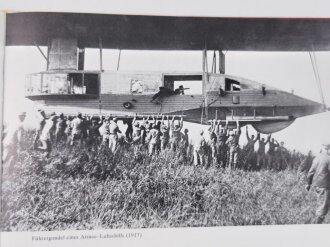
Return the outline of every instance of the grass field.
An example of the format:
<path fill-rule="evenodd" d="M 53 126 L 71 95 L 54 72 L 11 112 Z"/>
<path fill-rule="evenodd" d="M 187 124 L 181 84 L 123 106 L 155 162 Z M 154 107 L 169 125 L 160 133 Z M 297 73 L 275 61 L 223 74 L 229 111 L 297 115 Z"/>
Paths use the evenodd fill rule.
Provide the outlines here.
<path fill-rule="evenodd" d="M 4 167 L 2 193 L 2 230 L 7 231 L 14 231 L 119 228 L 220 226 L 237 225 L 305 224 L 311 223 L 314 217 L 316 198 L 315 193 L 304 191 L 305 175 L 292 170 L 251 172 L 238 170 L 230 171 L 215 167 L 196 167 L 182 164 L 175 154 L 169 151 L 151 159 L 144 151 L 135 157 L 132 149 L 120 151 L 114 156 L 110 155 L 106 149 L 67 148 L 63 145 L 55 147 L 50 158 L 46 160 L 42 153 L 30 149 L 31 139 L 19 154 L 16 166 L 10 171 Z M 324 223 L 330 223 L 329 216 Z"/>

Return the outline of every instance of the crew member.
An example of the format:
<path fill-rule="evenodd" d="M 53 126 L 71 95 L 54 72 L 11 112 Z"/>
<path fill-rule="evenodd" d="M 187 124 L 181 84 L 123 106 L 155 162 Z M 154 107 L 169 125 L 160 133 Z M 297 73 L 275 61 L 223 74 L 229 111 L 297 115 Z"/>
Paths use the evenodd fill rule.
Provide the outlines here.
<path fill-rule="evenodd" d="M 181 117 L 181 119 L 179 123 L 174 123 L 175 116 L 174 115 L 171 121 L 171 129 L 172 133 L 171 134 L 171 150 L 176 151 L 181 140 L 180 141 L 181 135 L 181 130 L 183 126 L 183 117 Z"/>
<path fill-rule="evenodd" d="M 56 122 L 56 126 L 55 137 L 56 143 L 57 143 L 65 139 L 66 135 L 65 133 L 66 125 L 66 121 L 63 113 L 61 113 L 58 118 Z"/>
<path fill-rule="evenodd" d="M 252 157 L 254 153 L 254 149 L 255 143 L 258 141 L 259 135 L 258 133 L 258 137 L 255 137 L 255 135 L 251 135 L 251 137 L 250 138 L 249 133 L 248 126 L 246 126 L 246 133 L 247 143 L 243 149 L 244 156 L 243 159 L 243 163 L 242 165 L 249 169 L 251 168 L 251 157 Z"/>
<path fill-rule="evenodd" d="M 320 224 L 324 221 L 325 217 L 329 211 L 330 207 L 330 154 L 329 152 L 330 148 L 330 144 L 324 144 L 321 152 L 314 160 L 312 166 L 309 171 L 307 177 L 308 183 L 306 187 L 306 191 L 310 190 L 311 184 L 314 184 L 316 192 L 318 195 L 318 199 L 317 201 L 318 207 L 316 211 L 316 216 L 315 223 Z"/>
<path fill-rule="evenodd" d="M 50 118 L 45 121 L 45 125 L 40 135 L 40 141 L 42 145 L 39 148 L 38 146 L 38 150 L 45 151 L 46 151 L 46 156 L 48 159 L 52 149 L 52 144 L 54 137 L 55 124 L 57 117 L 55 113 L 54 113 L 52 114 L 51 114 Z"/>
<path fill-rule="evenodd" d="M 209 134 L 209 138 L 210 138 L 209 144 L 211 149 L 211 157 L 212 163 L 214 163 L 215 164 L 217 160 L 216 161 L 217 155 L 216 145 L 217 143 L 217 137 L 215 133 L 216 123 L 214 119 L 211 123 L 211 125 L 208 130 Z"/>
<path fill-rule="evenodd" d="M 241 133 L 240 126 L 238 121 L 236 121 L 237 128 L 234 130 L 230 131 L 229 137 L 226 143 L 228 145 L 229 149 L 229 157 L 228 166 L 232 169 L 236 169 L 237 165 L 238 156 L 239 150 L 239 140 Z"/>
<path fill-rule="evenodd" d="M 110 122 L 109 129 L 109 148 L 113 154 L 117 151 L 118 141 L 118 134 L 121 133 L 117 124 L 118 120 L 117 118 L 112 118 L 114 119 Z"/>
<path fill-rule="evenodd" d="M 201 129 L 200 134 L 198 137 L 195 141 L 193 145 L 194 165 L 196 166 L 200 165 L 199 164 L 203 166 L 204 164 L 204 149 L 206 144 L 204 136 L 203 137 L 204 131 L 202 130 Z"/>
<path fill-rule="evenodd" d="M 82 118 L 82 114 L 80 113 L 78 113 L 76 117 L 71 122 L 72 131 L 71 146 L 73 145 L 76 140 L 79 140 L 81 144 L 82 142 L 83 134 L 84 120 Z"/>
<path fill-rule="evenodd" d="M 167 147 L 169 143 L 170 137 L 170 132 L 169 134 L 170 128 L 169 129 L 170 124 L 168 115 L 167 117 L 167 124 L 165 124 L 164 119 L 164 115 L 162 118 L 161 125 L 160 129 L 161 133 L 160 141 L 161 145 L 161 150 L 165 150 Z"/>
<path fill-rule="evenodd" d="M 160 137 L 161 133 L 160 132 L 157 128 L 157 125 L 155 124 L 153 124 L 153 126 L 149 133 L 148 140 L 149 145 L 148 152 L 149 150 L 149 155 L 152 156 L 158 152 L 158 151 L 157 147 L 160 142 Z"/>
<path fill-rule="evenodd" d="M 38 144 L 39 138 L 43 128 L 45 124 L 46 119 L 46 115 L 44 111 L 40 109 L 38 109 L 37 118 L 37 125 L 35 131 L 34 143 L 33 145 L 36 150 L 38 146 Z"/>
<path fill-rule="evenodd" d="M 268 136 L 267 141 L 263 138 L 260 139 L 260 133 L 258 133 L 258 138 L 257 138 L 259 141 L 259 146 L 257 152 L 257 163 L 256 165 L 258 170 L 260 170 L 265 164 L 266 163 L 265 148 L 267 144 L 270 140 L 270 136 Z"/>
<path fill-rule="evenodd" d="M 270 134 L 269 136 L 270 140 L 269 142 L 269 146 L 267 154 L 267 165 L 268 169 L 273 169 L 274 162 L 275 158 L 275 154 L 276 148 L 280 147 L 279 146 L 279 144 L 273 137 L 272 139 Z"/>

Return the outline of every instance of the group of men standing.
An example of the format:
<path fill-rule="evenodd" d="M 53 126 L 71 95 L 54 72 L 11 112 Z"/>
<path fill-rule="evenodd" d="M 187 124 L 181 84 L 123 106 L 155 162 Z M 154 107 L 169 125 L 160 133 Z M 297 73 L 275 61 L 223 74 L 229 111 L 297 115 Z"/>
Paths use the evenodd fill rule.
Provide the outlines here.
<path fill-rule="evenodd" d="M 55 143 L 63 143 L 69 146 L 80 145 L 84 143 L 90 147 L 107 146 L 110 152 L 114 154 L 122 147 L 126 145 L 133 145 L 135 154 L 145 149 L 151 157 L 161 152 L 168 149 L 176 152 L 181 159 L 186 163 L 192 160 L 195 166 L 199 165 L 203 166 L 216 165 L 233 169 L 240 168 L 250 170 L 259 170 L 262 168 L 270 168 L 279 167 L 284 163 L 288 162 L 284 156 L 285 152 L 284 143 L 280 144 L 269 135 L 267 139 L 260 138 L 260 133 L 250 136 L 246 127 L 247 144 L 241 149 L 239 143 L 241 135 L 241 129 L 239 121 L 236 121 L 236 128 L 229 130 L 227 121 L 224 126 L 220 120 L 212 120 L 208 129 L 208 138 L 205 138 L 203 129 L 200 131 L 198 136 L 191 144 L 188 134 L 188 129 L 183 129 L 183 118 L 179 116 L 150 116 L 138 119 L 136 117 L 132 118 L 123 118 L 123 122 L 126 128 L 123 132 L 118 125 L 118 118 L 109 116 L 89 116 L 79 113 L 75 116 L 66 116 L 62 114 L 51 113 L 48 118 L 43 110 L 38 110 L 37 115 L 37 125 L 33 145 L 34 149 L 46 152 L 48 158 Z M 22 125 L 26 115 L 21 116 L 20 123 Z M 257 141 L 259 145 L 256 153 L 254 148 Z M 265 148 L 268 143 L 269 146 L 267 154 Z"/>
<path fill-rule="evenodd" d="M 132 119 L 123 119 L 124 125 L 127 125 L 125 132 L 121 130 L 118 125 L 118 118 L 114 117 L 98 116 L 83 116 L 80 112 L 75 116 L 69 116 L 65 117 L 63 114 L 57 115 L 53 112 L 48 119 L 43 110 L 38 110 L 38 126 L 35 132 L 34 145 L 34 149 L 46 151 L 48 157 L 52 149 L 52 144 L 62 142 L 70 146 L 85 143 L 90 146 L 96 147 L 100 145 L 108 147 L 110 152 L 114 154 L 122 146 L 126 143 L 134 146 L 135 152 L 141 151 L 143 147 L 146 147 L 150 156 L 154 155 L 165 149 L 169 148 L 174 151 L 180 151 L 185 158 L 187 155 L 187 149 L 189 145 L 188 130 L 186 129 L 182 133 L 183 121 L 182 116 L 179 121 L 175 120 L 176 116 L 168 117 L 162 116 L 161 120 L 157 120 L 155 116 L 149 116 L 139 121 L 135 117 Z"/>
<path fill-rule="evenodd" d="M 241 135 L 242 133 L 239 121 L 236 121 L 236 128 L 230 130 L 228 127 L 228 121 L 223 127 L 220 120 L 212 120 L 209 128 L 208 129 L 209 139 L 207 142 L 204 137 L 204 131 L 200 131 L 200 136 L 193 145 L 194 147 L 194 161 L 195 165 L 201 164 L 202 162 L 217 164 L 225 168 L 227 167 L 233 169 L 239 168 L 247 170 L 253 170 L 270 169 L 281 170 L 289 167 L 289 162 L 288 151 L 284 146 L 284 142 L 278 143 L 275 139 L 268 135 L 267 139 L 261 137 L 261 133 L 257 133 L 257 136 L 253 135 L 250 136 L 248 127 L 246 127 L 246 135 L 247 143 L 241 149 L 240 142 Z M 268 150 L 266 153 L 266 146 L 268 143 Z M 255 150 L 256 145 L 258 142 L 258 148 Z"/>
<path fill-rule="evenodd" d="M 287 152 L 282 141 L 280 144 L 268 135 L 267 139 L 261 137 L 260 133 L 250 136 L 247 126 L 246 131 L 247 144 L 241 149 L 239 143 L 241 132 L 240 123 L 236 121 L 236 128 L 230 131 L 227 122 L 224 127 L 219 120 L 212 120 L 208 130 L 209 137 L 207 142 L 204 136 L 204 130 L 200 131 L 197 139 L 190 145 L 187 128 L 182 133 L 183 123 L 183 117 L 178 121 L 175 117 L 163 116 L 158 121 L 155 116 L 150 116 L 139 121 L 135 118 L 122 121 L 128 126 L 124 133 L 119 129 L 117 117 L 93 116 L 84 116 L 80 113 L 73 117 L 62 114 L 57 115 L 53 113 L 47 118 L 44 110 L 38 110 L 38 124 L 35 131 L 34 144 L 34 149 L 45 151 L 49 157 L 53 143 L 63 143 L 70 146 L 86 144 L 97 148 L 100 144 L 109 148 L 110 152 L 115 153 L 122 144 L 133 145 L 135 153 L 145 149 L 151 157 L 169 149 L 178 154 L 187 162 L 191 153 L 189 148 L 192 147 L 194 165 L 208 165 L 204 162 L 221 165 L 225 168 L 228 167 L 232 169 L 241 168 L 256 170 L 264 168 L 272 169 L 289 168 L 293 162 L 285 156 Z M 305 189 L 310 190 L 312 182 L 318 195 L 318 208 L 316 212 L 316 223 L 322 223 L 330 208 L 330 144 L 325 144 L 315 159 L 309 152 L 305 163 L 312 163 L 312 165 L 303 165 L 303 169 L 309 170 L 307 177 L 308 183 Z M 24 133 L 24 122 L 27 114 L 23 113 L 18 116 L 18 121 L 4 131 L 3 148 L 3 163 L 13 163 L 18 155 Z M 255 145 L 258 141 L 258 148 L 255 152 Z M 266 154 L 266 144 L 269 148 Z"/>

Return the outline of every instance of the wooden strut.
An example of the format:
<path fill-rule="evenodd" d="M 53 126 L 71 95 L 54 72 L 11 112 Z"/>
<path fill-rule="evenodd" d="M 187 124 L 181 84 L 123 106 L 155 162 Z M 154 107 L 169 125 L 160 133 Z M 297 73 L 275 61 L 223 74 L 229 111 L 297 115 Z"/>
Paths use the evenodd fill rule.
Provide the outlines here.
<path fill-rule="evenodd" d="M 103 55 L 102 57 L 103 54 L 102 49 L 103 51 L 102 44 L 102 40 L 103 39 L 99 38 L 99 43 L 100 57 L 100 71 L 103 72 Z"/>
<path fill-rule="evenodd" d="M 216 54 L 215 50 L 213 54 L 212 69 L 212 73 L 216 73 Z"/>
<path fill-rule="evenodd" d="M 35 46 L 36 46 L 39 51 L 41 54 L 45 59 L 48 65 L 48 61 L 49 62 L 47 57 L 43 52 L 39 46 L 37 45 L 35 41 L 33 41 Z"/>
<path fill-rule="evenodd" d="M 208 71 L 207 54 L 207 44 L 205 40 L 205 47 L 203 51 L 203 61 L 202 65 L 203 73 L 203 90 L 204 102 L 204 106 L 202 110 L 201 123 L 203 123 L 204 117 L 204 113 L 205 115 L 205 119 L 208 120 L 208 102 L 206 89 L 206 85 L 208 81 Z M 204 112 L 203 110 L 204 108 Z"/>

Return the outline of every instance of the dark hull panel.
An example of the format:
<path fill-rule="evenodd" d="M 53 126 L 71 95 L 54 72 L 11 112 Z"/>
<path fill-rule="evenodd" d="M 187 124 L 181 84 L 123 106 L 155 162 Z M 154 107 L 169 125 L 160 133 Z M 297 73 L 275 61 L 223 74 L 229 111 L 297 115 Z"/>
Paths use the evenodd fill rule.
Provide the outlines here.
<path fill-rule="evenodd" d="M 252 124 L 255 129 L 259 132 L 265 134 L 270 134 L 282 130 L 291 125 L 294 121 L 295 120 L 290 120 L 292 121 L 286 121 L 264 122 L 254 123 Z"/>

